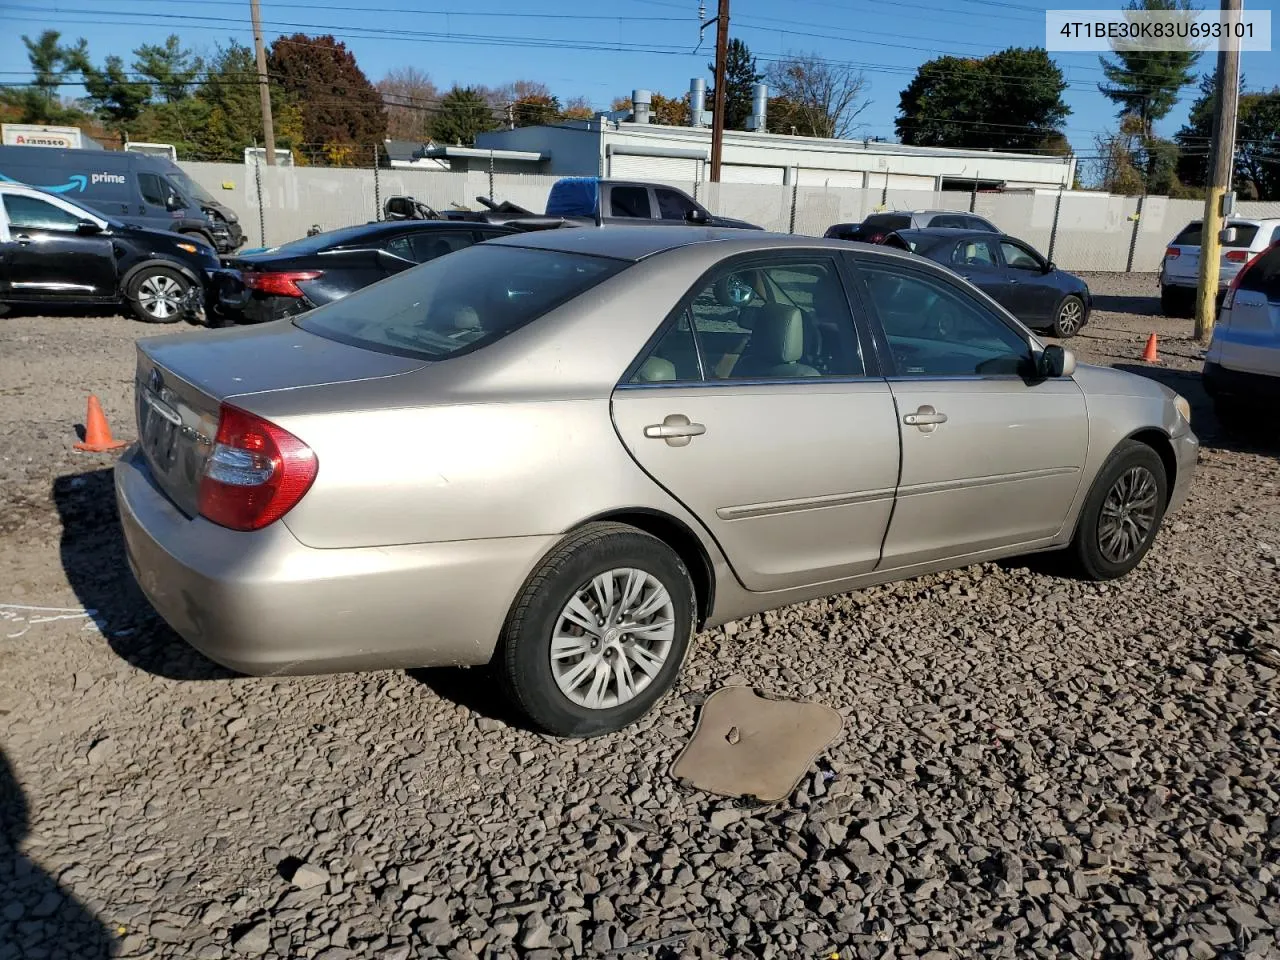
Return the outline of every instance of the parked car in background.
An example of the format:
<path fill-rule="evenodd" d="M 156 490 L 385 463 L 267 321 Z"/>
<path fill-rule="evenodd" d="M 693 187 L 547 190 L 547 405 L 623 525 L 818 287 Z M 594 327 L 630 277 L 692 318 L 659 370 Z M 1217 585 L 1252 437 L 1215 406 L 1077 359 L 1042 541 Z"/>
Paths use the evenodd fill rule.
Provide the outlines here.
<path fill-rule="evenodd" d="M 341 298 L 364 287 L 416 265 L 482 241 L 515 232 L 501 225 L 433 220 L 406 220 L 372 223 L 310 235 L 299 240 L 225 261 L 228 270 L 220 277 L 217 294 L 220 306 L 229 315 L 250 322 L 263 322 L 294 315 Z"/>
<path fill-rule="evenodd" d="M 1280 240 L 1242 266 L 1229 284 L 1213 332 L 1203 369 L 1203 385 L 1212 398 L 1220 421 L 1229 426 L 1254 424 L 1275 427 L 1275 411 L 1280 410 Z"/>
<path fill-rule="evenodd" d="M 646 713 L 674 683 L 695 630 L 811 598 L 1014 554 L 1064 548 L 1082 575 L 1103 581 L 1132 571 L 1190 488 L 1198 451 L 1186 401 L 1153 379 L 1081 365 L 1061 345 L 1044 345 L 1001 308 L 943 267 L 892 249 L 811 238 L 679 226 L 526 232 L 470 246 L 280 324 L 139 340 L 136 373 L 139 444 L 116 465 L 116 491 L 130 565 L 153 607 L 190 643 L 233 670 L 265 674 L 484 663 L 530 722 L 553 734 L 583 736 L 620 728 Z"/>
<path fill-rule="evenodd" d="M 980 288 L 1030 328 L 1047 332 L 1060 339 L 1072 337 L 1087 323 L 1092 306 L 1092 298 L 1088 286 L 1081 278 L 1060 269 L 1023 241 L 1008 235 L 940 228 L 896 231 L 886 238 L 885 244 L 908 250 L 948 267 Z"/>
<path fill-rule="evenodd" d="M 1202 226 L 1200 221 L 1192 221 L 1168 245 L 1159 273 L 1161 309 L 1165 315 L 1173 317 L 1190 315 L 1194 312 L 1196 292 L 1199 284 L 1199 264 Z M 1280 218 L 1263 219 L 1231 218 L 1225 228 L 1235 230 L 1234 238 L 1223 244 L 1219 268 L 1218 297 L 1222 297 L 1232 280 L 1250 259 L 1280 240 Z"/>
<path fill-rule="evenodd" d="M 119 222 L 202 237 L 222 253 L 232 252 L 246 242 L 236 214 L 197 184 L 172 160 L 143 153 L 84 149 L 64 149 L 0 145 L 0 182 L 18 182 L 60 195 Z"/>
<path fill-rule="evenodd" d="M 998 233 L 1002 232 L 993 224 L 984 218 L 968 212 L 940 210 L 924 210 L 920 211 L 892 211 L 872 214 L 859 223 L 836 224 L 827 229 L 826 236 L 847 240 L 881 244 L 887 236 L 896 231 L 932 228 L 951 228 Z"/>
<path fill-rule="evenodd" d="M 65 199 L 19 184 L 0 183 L 0 302 L 9 305 L 128 305 L 140 321 L 167 324 L 186 318 L 201 321 L 209 304 L 206 295 L 221 268 L 214 247 L 197 238 L 121 223 Z"/>

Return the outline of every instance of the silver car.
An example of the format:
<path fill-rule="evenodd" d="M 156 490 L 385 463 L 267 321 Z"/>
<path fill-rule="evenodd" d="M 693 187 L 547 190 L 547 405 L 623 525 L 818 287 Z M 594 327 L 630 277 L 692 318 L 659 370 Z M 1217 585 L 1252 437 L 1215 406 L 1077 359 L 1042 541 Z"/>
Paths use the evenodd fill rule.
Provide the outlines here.
<path fill-rule="evenodd" d="M 1168 245 L 1159 273 L 1162 313 L 1171 318 L 1194 313 L 1195 297 L 1199 282 L 1199 264 L 1202 234 L 1201 221 L 1192 221 Z M 1233 279 L 1248 262 L 1271 245 L 1280 241 L 1280 219 L 1231 218 L 1225 227 L 1235 233 L 1229 242 L 1222 244 L 1219 269 L 1218 296 L 1223 295 Z"/>
<path fill-rule="evenodd" d="M 533 725 L 559 735 L 590 735 L 619 728 L 645 714 L 673 683 L 697 629 L 799 601 L 1014 554 L 1065 549 L 1083 575 L 1101 580 L 1127 574 L 1150 548 L 1164 514 L 1185 500 L 1199 449 L 1184 400 L 1152 379 L 1080 365 L 1061 346 L 1045 346 L 993 301 L 940 266 L 904 252 L 822 240 L 680 226 L 587 228 L 510 236 L 450 254 L 288 321 L 140 340 L 136 376 L 139 442 L 116 466 L 116 490 L 131 566 L 155 609 L 196 648 L 229 667 L 255 675 L 486 663 Z"/>

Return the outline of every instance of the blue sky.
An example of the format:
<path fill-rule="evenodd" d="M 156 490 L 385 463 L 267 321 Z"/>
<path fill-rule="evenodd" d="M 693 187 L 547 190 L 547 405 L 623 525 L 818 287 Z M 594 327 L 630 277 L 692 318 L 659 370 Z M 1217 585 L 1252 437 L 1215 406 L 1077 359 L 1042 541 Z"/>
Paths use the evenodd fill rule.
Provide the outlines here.
<path fill-rule="evenodd" d="M 267 39 L 284 32 L 332 33 L 345 41 L 370 79 L 376 81 L 393 67 L 413 65 L 427 72 L 438 86 L 479 84 L 496 85 L 520 79 L 543 80 L 563 101 L 580 94 L 602 109 L 637 86 L 679 96 L 694 75 L 705 76 L 714 43 L 714 29 L 698 44 L 698 0 L 605 0 L 596 4 L 553 0 L 261 0 Z M 864 71 L 870 105 L 861 116 L 863 135 L 892 138 L 899 94 L 921 62 L 942 54 L 981 56 L 1009 46 L 1043 45 L 1045 8 L 1121 5 L 1074 2 L 1038 3 L 1020 0 L 733 0 L 730 35 L 742 38 L 761 59 L 794 51 L 814 52 L 825 58 L 855 63 Z M 186 45 L 205 51 L 231 36 L 249 44 L 248 0 L 45 0 L 6 0 L 0 7 L 0 65 L 5 83 L 23 79 L 27 63 L 20 35 L 54 27 L 70 39 L 85 37 L 95 62 L 115 53 L 130 61 L 132 48 L 178 32 Z M 1094 134 L 1114 127 L 1114 108 L 1095 87 L 1102 78 L 1096 54 L 1052 54 L 1069 80 L 1065 98 L 1072 109 L 1065 131 L 1079 154 L 1091 153 Z M 1280 52 L 1243 54 L 1242 67 L 1251 88 L 1280 85 Z M 1196 93 L 1192 86 L 1159 130 L 1170 136 L 1182 122 Z M 1273 9 L 1277 0 L 1250 0 L 1246 7 Z M 1213 68 L 1207 55 L 1197 69 L 1203 73 Z M 707 0 L 708 16 L 714 14 L 715 0 Z"/>

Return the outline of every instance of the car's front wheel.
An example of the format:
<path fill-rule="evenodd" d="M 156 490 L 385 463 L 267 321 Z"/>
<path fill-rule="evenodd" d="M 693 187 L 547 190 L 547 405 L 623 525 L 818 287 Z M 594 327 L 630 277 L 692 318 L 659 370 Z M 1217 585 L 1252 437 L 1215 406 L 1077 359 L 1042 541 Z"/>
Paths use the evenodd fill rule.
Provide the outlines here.
<path fill-rule="evenodd" d="M 620 729 L 646 714 L 675 682 L 690 643 L 694 626 L 694 588 L 688 571 L 678 555 L 658 539 L 630 526 L 595 522 L 570 535 L 545 558 L 524 585 L 507 620 L 494 664 L 515 706 L 539 729 L 555 735 L 577 737 L 598 735 Z"/>
<path fill-rule="evenodd" d="M 1075 336 L 1084 325 L 1086 318 L 1084 302 L 1081 298 L 1075 295 L 1067 295 L 1059 304 L 1052 329 L 1053 336 L 1060 339 L 1065 339 Z"/>
<path fill-rule="evenodd" d="M 1080 572 L 1092 580 L 1108 580 L 1124 576 L 1137 566 L 1152 544 L 1160 526 L 1167 501 L 1168 478 L 1163 461 L 1153 448 L 1138 441 L 1126 440 L 1117 447 L 1096 477 L 1081 514 L 1071 549 Z"/>
<path fill-rule="evenodd" d="M 130 281 L 126 294 L 139 320 L 150 323 L 174 323 L 182 318 L 191 285 L 190 281 L 179 272 L 168 267 L 150 266 L 142 268 Z"/>

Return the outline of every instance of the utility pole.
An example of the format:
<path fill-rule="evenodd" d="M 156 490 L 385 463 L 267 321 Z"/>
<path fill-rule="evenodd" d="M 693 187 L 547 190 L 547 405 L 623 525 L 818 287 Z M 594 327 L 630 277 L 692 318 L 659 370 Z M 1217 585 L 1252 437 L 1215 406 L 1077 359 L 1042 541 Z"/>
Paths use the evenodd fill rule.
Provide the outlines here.
<path fill-rule="evenodd" d="M 276 162 L 274 132 L 264 44 L 261 23 L 261 17 L 259 0 L 250 0 L 252 22 L 259 87 L 267 165 L 275 166 Z"/>
<path fill-rule="evenodd" d="M 1214 133 L 1201 233 L 1199 275 L 1195 328 L 1196 339 L 1203 341 L 1211 337 L 1216 317 L 1216 308 L 1221 256 L 1219 232 L 1222 228 L 1225 198 L 1231 187 L 1234 160 L 1239 88 L 1239 43 L 1230 41 L 1218 53 L 1215 83 Z M 1242 0 L 1220 0 L 1223 14 L 1238 14 L 1242 8 Z"/>
<path fill-rule="evenodd" d="M 725 86 L 729 17 L 729 0 L 718 0 L 715 70 L 714 78 L 715 92 L 713 111 L 712 140 L 710 163 L 710 181 L 719 183 L 721 174 L 721 164 L 726 105 L 727 99 Z"/>

